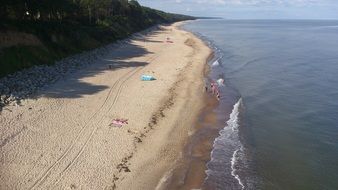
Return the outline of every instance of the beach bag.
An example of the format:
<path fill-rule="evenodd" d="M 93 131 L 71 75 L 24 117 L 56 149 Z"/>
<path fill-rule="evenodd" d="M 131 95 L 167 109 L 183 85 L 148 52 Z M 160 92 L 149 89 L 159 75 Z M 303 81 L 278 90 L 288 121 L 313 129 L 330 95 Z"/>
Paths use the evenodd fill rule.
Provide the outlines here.
<path fill-rule="evenodd" d="M 147 75 L 142 75 L 141 78 L 142 81 L 149 81 L 156 80 L 153 76 Z"/>

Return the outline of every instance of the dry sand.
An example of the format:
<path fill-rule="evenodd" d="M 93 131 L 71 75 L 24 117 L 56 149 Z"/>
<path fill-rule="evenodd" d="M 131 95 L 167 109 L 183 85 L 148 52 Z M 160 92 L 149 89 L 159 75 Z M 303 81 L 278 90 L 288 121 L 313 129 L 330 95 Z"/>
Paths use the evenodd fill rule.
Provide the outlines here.
<path fill-rule="evenodd" d="M 183 147 L 189 137 L 193 132 L 193 125 L 203 104 L 204 89 L 203 72 L 207 58 L 212 51 L 203 42 L 191 34 L 178 29 L 176 24 L 149 33 L 145 36 L 139 36 L 132 40 L 128 44 L 118 47 L 100 60 L 88 67 L 39 92 L 36 99 L 29 99 L 22 102 L 22 106 L 8 107 L 1 112 L 0 119 L 0 189 L 163 189 L 166 183 L 165 179 L 171 169 L 182 156 Z M 129 119 L 129 124 L 119 128 L 109 126 L 113 118 L 124 118 Z M 158 80 L 145 82 L 139 80 L 142 74 L 151 74 Z M 163 43 L 169 36 L 174 43 Z M 113 64 L 114 68 L 109 71 L 108 64 Z"/>

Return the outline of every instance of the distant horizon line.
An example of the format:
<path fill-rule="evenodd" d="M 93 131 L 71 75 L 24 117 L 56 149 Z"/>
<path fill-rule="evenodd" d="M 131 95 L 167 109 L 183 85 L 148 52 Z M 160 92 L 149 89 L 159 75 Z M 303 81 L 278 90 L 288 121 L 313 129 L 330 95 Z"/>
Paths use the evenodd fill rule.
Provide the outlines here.
<path fill-rule="evenodd" d="M 338 18 L 331 18 L 333 19 L 327 18 L 232 18 L 216 17 L 201 17 L 191 16 L 194 17 L 197 19 L 204 20 L 202 19 L 209 20 L 207 19 L 214 20 L 310 20 L 314 21 L 318 20 L 331 21 L 338 21 Z"/>

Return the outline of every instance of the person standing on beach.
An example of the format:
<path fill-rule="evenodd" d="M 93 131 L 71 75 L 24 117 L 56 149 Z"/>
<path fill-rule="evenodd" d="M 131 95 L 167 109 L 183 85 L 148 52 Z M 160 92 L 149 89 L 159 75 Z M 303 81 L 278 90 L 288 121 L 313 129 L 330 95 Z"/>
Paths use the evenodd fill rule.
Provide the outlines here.
<path fill-rule="evenodd" d="M 210 85 L 211 87 L 211 91 L 213 95 L 216 95 L 217 100 L 220 100 L 220 95 L 219 91 L 217 87 L 217 83 L 212 82 Z"/>
<path fill-rule="evenodd" d="M 220 98 L 220 94 L 217 90 L 216 97 L 219 102 Z"/>
<path fill-rule="evenodd" d="M 215 83 L 212 82 L 211 85 L 212 94 L 215 94 L 216 92 L 216 87 Z"/>

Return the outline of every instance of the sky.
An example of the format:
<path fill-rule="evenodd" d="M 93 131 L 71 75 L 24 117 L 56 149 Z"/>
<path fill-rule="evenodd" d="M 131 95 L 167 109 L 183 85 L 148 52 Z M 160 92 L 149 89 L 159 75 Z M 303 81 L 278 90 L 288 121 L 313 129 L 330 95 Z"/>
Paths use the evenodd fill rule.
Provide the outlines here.
<path fill-rule="evenodd" d="M 195 16 L 205 16 L 220 17 L 230 19 L 338 19 L 338 0 L 138 0 L 140 4 L 146 6 L 162 10 L 168 12 L 177 13 Z"/>

